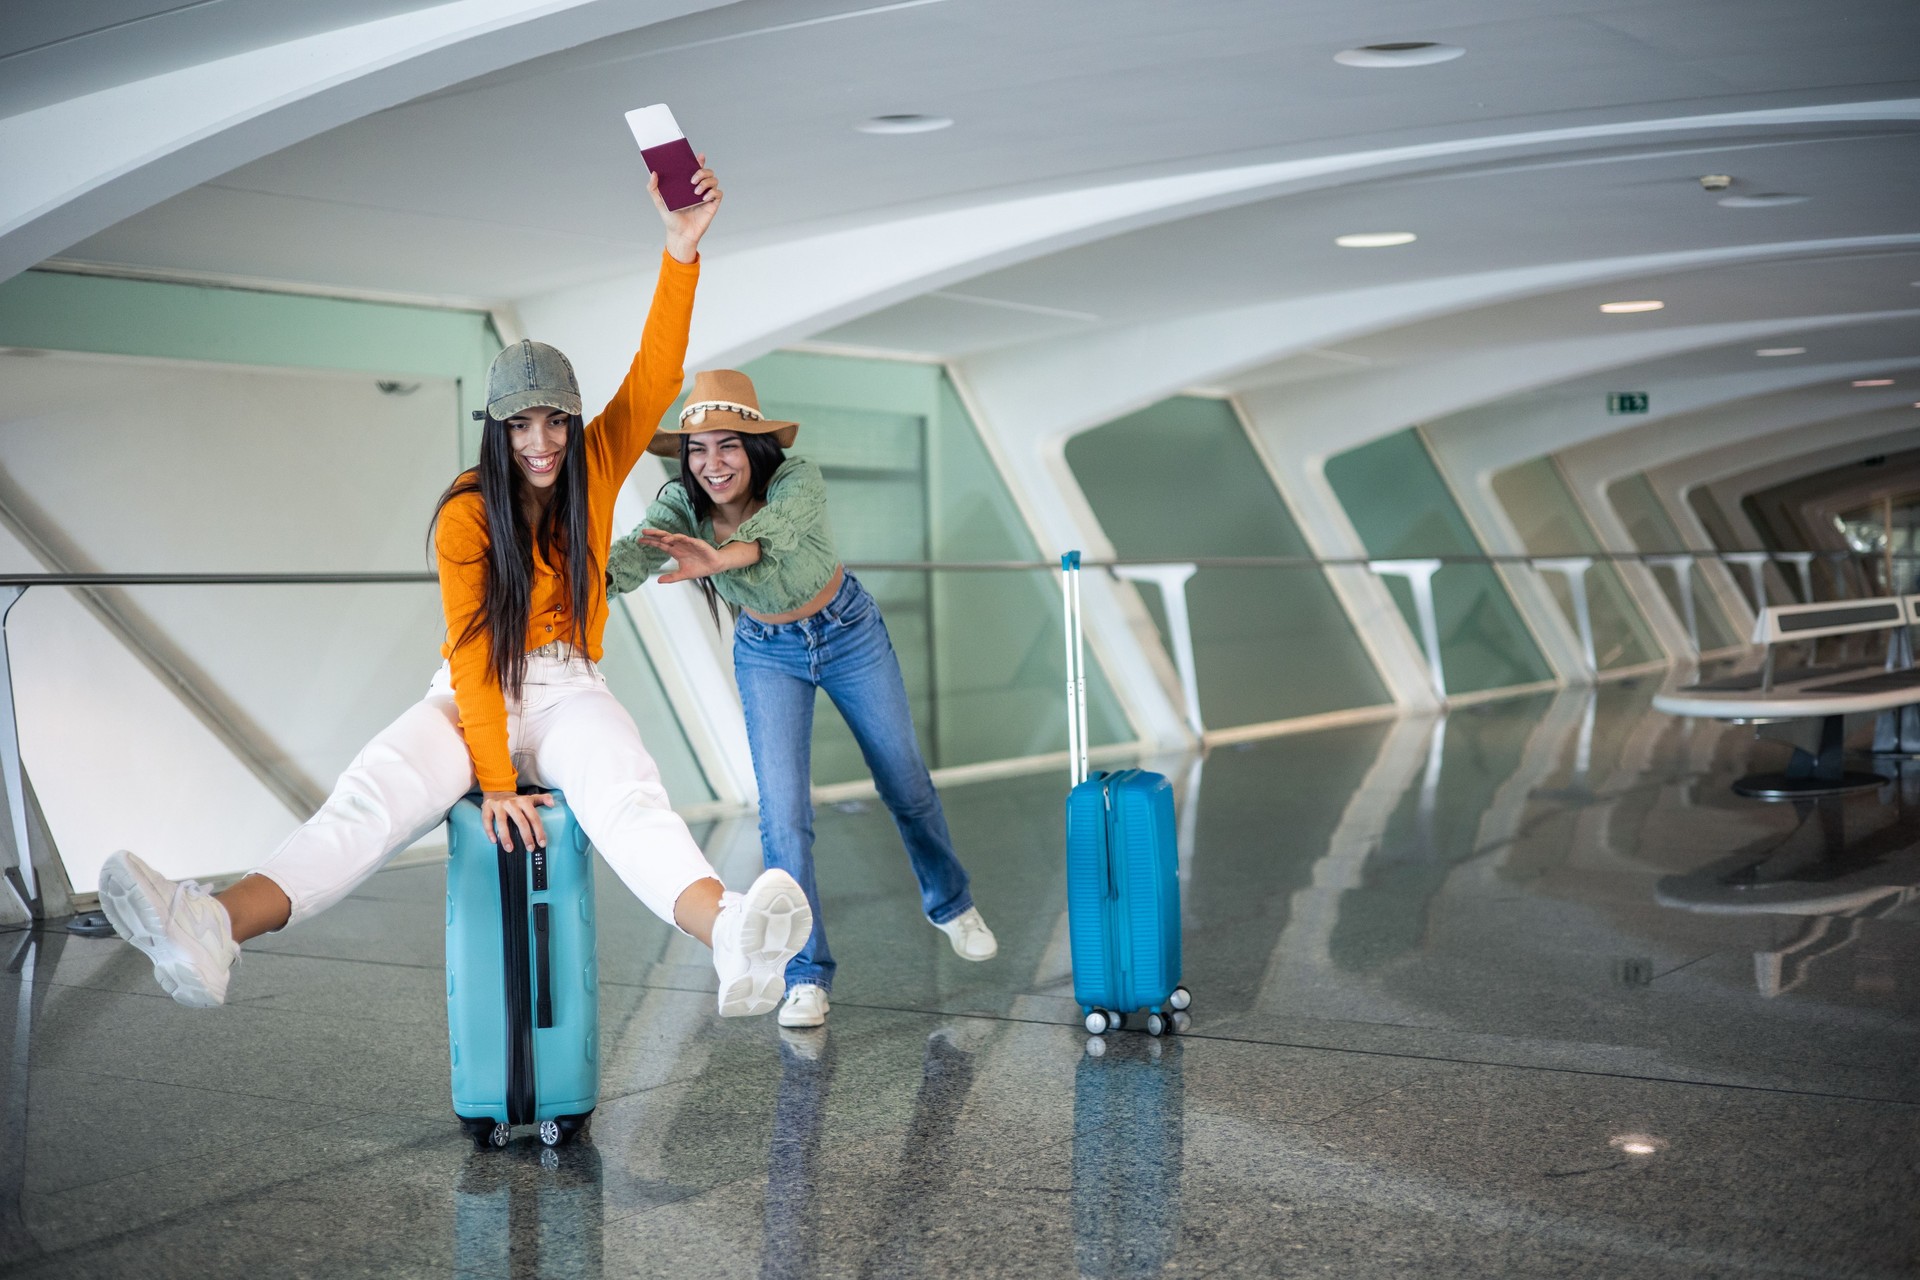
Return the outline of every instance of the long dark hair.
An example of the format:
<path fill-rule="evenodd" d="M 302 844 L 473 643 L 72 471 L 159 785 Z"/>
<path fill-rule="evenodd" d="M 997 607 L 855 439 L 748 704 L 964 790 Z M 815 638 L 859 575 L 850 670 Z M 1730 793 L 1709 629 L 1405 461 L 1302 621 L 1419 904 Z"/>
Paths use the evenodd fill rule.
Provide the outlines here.
<path fill-rule="evenodd" d="M 535 544 L 546 563 L 558 568 L 566 583 L 573 627 L 567 642 L 569 659 L 584 656 L 586 628 L 596 588 L 604 590 L 601 573 L 596 571 L 589 529 L 588 471 L 584 446 L 584 419 L 569 414 L 566 443 L 553 494 L 534 528 L 524 516 L 521 499 L 529 486 L 516 463 L 507 424 L 488 415 L 483 425 L 478 466 L 458 476 L 435 505 L 434 528 L 449 501 L 471 492 L 480 494 L 488 532 L 482 603 L 454 640 L 459 645 L 483 634 L 489 645 L 489 667 L 506 698 L 517 700 L 523 695 Z M 449 632 L 463 624 L 448 618 Z"/>
<path fill-rule="evenodd" d="M 773 476 L 785 460 L 786 454 L 771 433 L 736 432 L 748 462 L 750 487 L 754 501 L 764 501 Z M 696 527 L 711 516 L 715 506 L 711 496 L 693 474 L 689 462 L 691 438 L 690 433 L 681 436 L 679 446 L 680 473 L 677 480 L 670 480 L 660 489 L 662 494 L 676 482 L 683 485 L 688 496 Z M 716 626 L 719 625 L 719 598 L 710 578 L 696 579 Z"/>

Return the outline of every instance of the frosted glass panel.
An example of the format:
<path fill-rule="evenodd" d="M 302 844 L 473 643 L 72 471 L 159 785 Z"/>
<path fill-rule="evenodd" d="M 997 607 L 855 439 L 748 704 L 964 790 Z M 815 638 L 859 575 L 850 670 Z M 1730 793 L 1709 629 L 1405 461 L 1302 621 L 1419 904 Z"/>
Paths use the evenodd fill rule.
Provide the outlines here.
<path fill-rule="evenodd" d="M 1120 557 L 1177 560 L 1192 557 L 1307 555 L 1311 554 L 1229 402 L 1202 397 L 1177 397 L 1071 439 L 1066 459 Z M 1391 701 L 1342 606 L 1319 568 L 1203 568 L 1186 584 L 1202 713 L 1209 729 L 1254 724 Z M 1166 622 L 1157 588 L 1140 591 L 1167 644 Z"/>
<path fill-rule="evenodd" d="M 1332 457 L 1324 474 L 1371 556 L 1383 559 L 1485 554 L 1416 432 L 1409 429 Z M 1552 679 L 1552 673 L 1494 570 L 1483 563 L 1444 566 L 1432 579 L 1443 664 L 1449 692 L 1459 693 L 1529 684 Z M 1419 634 L 1411 593 L 1403 579 L 1387 578 L 1388 585 L 1412 633 Z"/>
<path fill-rule="evenodd" d="M 1541 556 L 1579 556 L 1603 550 L 1551 458 L 1540 458 L 1495 474 L 1492 485 L 1529 554 Z M 1602 559 L 1584 577 L 1593 633 L 1596 667 L 1603 670 L 1660 660 L 1662 653 L 1613 564 Z M 1565 574 L 1542 573 L 1570 625 L 1575 626 L 1574 600 Z"/>

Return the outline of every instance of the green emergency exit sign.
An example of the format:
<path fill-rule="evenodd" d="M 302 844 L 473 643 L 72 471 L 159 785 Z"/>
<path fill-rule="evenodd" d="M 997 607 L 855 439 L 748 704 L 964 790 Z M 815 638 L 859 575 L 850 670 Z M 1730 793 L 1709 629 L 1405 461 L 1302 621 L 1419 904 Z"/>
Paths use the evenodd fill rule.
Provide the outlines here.
<path fill-rule="evenodd" d="M 1622 392 L 1609 394 L 1607 398 L 1607 410 L 1609 414 L 1644 414 L 1649 412 L 1649 394 L 1645 392 Z"/>

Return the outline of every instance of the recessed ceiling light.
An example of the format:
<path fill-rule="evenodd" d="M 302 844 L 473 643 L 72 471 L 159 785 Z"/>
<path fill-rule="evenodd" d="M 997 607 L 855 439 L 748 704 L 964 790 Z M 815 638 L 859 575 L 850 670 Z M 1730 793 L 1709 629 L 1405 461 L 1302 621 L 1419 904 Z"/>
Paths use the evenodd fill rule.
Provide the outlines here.
<path fill-rule="evenodd" d="M 1657 311 L 1664 308 L 1664 302 L 1656 300 L 1639 300 L 1637 301 L 1624 301 L 1601 304 L 1600 309 L 1604 314 L 1622 314 Z"/>
<path fill-rule="evenodd" d="M 853 128 L 863 133 L 889 135 L 926 133 L 950 127 L 954 123 L 951 118 L 913 113 L 901 113 L 876 116 L 856 123 Z"/>
<path fill-rule="evenodd" d="M 1759 357 L 1765 358 L 1786 357 L 1805 354 L 1808 348 L 1795 346 L 1757 349 L 1754 354 Z"/>
<path fill-rule="evenodd" d="M 1360 248 L 1390 247 L 1410 243 L 1418 239 L 1414 233 L 1406 232 L 1392 232 L 1388 233 L 1359 233 L 1337 236 L 1335 242 L 1339 247 Z"/>
<path fill-rule="evenodd" d="M 1464 48 L 1434 42 L 1415 41 L 1374 44 L 1346 50 L 1334 55 L 1334 60 L 1343 65 L 1366 68 L 1400 68 L 1429 65 L 1456 59 L 1464 54 Z"/>
<path fill-rule="evenodd" d="M 1887 378 L 1869 379 L 1854 380 L 1851 385 L 1856 388 L 1867 387 L 1878 387 L 1894 385 L 1894 379 Z"/>
<path fill-rule="evenodd" d="M 1797 204 L 1807 201 L 1809 197 L 1805 195 L 1786 193 L 1758 193 L 1749 195 L 1731 195 L 1720 198 L 1716 203 L 1722 207 L 1731 208 L 1769 208 Z"/>

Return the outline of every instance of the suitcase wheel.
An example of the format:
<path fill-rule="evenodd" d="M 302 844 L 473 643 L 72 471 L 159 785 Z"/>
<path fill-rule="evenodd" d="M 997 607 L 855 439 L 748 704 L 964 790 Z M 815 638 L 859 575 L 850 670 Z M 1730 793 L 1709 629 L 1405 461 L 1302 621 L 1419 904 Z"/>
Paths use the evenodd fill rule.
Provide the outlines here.
<path fill-rule="evenodd" d="M 480 1151 L 488 1151 L 506 1145 L 511 1131 L 506 1125 L 498 1124 L 490 1117 L 474 1117 L 458 1116 L 462 1129 Z"/>
<path fill-rule="evenodd" d="M 1175 988 L 1169 997 L 1168 1002 L 1172 1009 L 1176 1011 L 1183 1011 L 1189 1008 L 1191 1003 L 1191 993 L 1183 986 Z"/>
<path fill-rule="evenodd" d="M 557 1146 L 562 1139 L 560 1127 L 555 1120 L 546 1120 L 539 1125 L 539 1136 L 542 1143 L 549 1147 Z"/>
<path fill-rule="evenodd" d="M 1110 1029 L 1118 1029 L 1122 1023 L 1119 1016 L 1100 1009 L 1093 1009 L 1086 1014 L 1083 1025 L 1090 1034 L 1096 1036 L 1102 1035 Z"/>
<path fill-rule="evenodd" d="M 1157 1037 L 1163 1035 L 1168 1028 L 1167 1019 L 1161 1014 L 1156 1012 L 1149 1014 L 1146 1020 L 1146 1030 L 1150 1036 Z"/>

